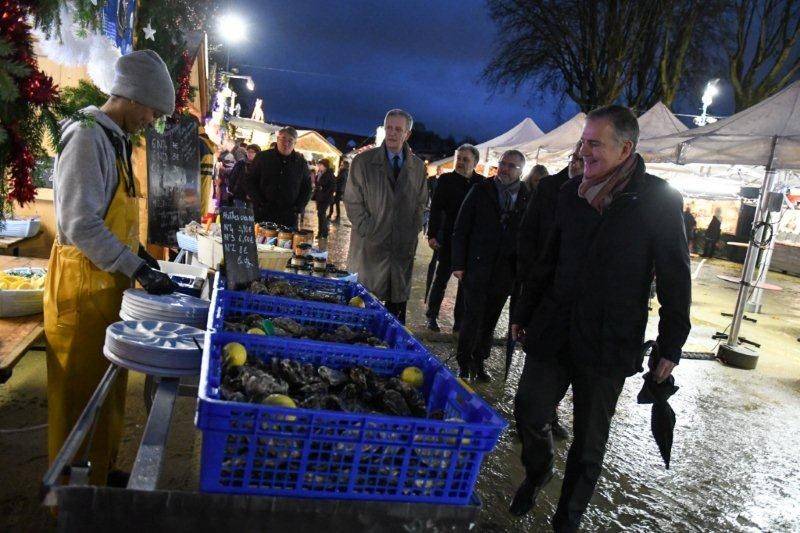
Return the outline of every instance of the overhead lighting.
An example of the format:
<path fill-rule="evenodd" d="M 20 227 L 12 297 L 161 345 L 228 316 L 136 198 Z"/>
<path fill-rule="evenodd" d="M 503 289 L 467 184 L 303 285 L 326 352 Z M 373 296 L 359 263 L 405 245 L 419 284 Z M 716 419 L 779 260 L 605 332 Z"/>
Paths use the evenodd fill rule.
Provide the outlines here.
<path fill-rule="evenodd" d="M 246 82 L 246 86 L 249 91 L 254 91 L 255 87 L 254 83 L 252 79 L 253 78 L 248 78 Z"/>
<path fill-rule="evenodd" d="M 223 39 L 230 43 L 235 43 L 243 41 L 246 39 L 246 26 L 243 20 L 238 15 L 231 13 L 220 16 L 218 23 L 218 31 Z"/>

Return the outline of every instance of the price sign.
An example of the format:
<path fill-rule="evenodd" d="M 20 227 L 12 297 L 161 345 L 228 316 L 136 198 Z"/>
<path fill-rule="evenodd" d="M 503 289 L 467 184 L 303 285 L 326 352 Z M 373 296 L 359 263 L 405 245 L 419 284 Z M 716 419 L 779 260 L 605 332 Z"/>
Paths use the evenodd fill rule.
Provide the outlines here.
<path fill-rule="evenodd" d="M 254 227 L 255 222 L 252 209 L 248 207 L 220 207 L 223 255 L 229 288 L 236 289 L 246 286 L 260 277 Z"/>

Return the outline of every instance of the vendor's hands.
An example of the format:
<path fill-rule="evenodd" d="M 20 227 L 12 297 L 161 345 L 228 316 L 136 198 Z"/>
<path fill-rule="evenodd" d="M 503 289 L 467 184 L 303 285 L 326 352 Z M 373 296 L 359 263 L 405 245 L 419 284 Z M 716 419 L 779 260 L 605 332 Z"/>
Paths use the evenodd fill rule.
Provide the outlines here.
<path fill-rule="evenodd" d="M 147 264 L 143 264 L 134 275 L 135 279 L 139 282 L 146 291 L 151 294 L 168 294 L 174 292 L 178 287 L 167 275 L 157 270 L 150 268 Z"/>
<path fill-rule="evenodd" d="M 456 270 L 458 271 L 453 271 L 453 276 L 457 278 L 459 280 L 463 280 L 463 279 L 465 272 L 464 270 Z"/>
<path fill-rule="evenodd" d="M 439 249 L 440 245 L 437 239 L 435 238 L 430 238 L 428 241 L 429 247 L 434 250 L 435 250 Z"/>
<path fill-rule="evenodd" d="M 526 334 L 525 328 L 518 324 L 511 324 L 511 339 L 514 341 L 520 341 L 520 342 L 524 341 Z"/>
<path fill-rule="evenodd" d="M 148 253 L 144 245 L 142 245 L 140 243 L 137 256 L 144 260 L 149 267 L 160 271 L 160 267 L 156 259 Z"/>
<path fill-rule="evenodd" d="M 653 363 L 652 357 L 648 365 L 651 371 L 651 376 L 655 379 L 656 383 L 660 383 L 667 379 L 671 374 L 676 365 L 676 363 L 664 358 L 659 358 L 657 363 Z M 652 367 L 655 366 L 655 369 Z"/>

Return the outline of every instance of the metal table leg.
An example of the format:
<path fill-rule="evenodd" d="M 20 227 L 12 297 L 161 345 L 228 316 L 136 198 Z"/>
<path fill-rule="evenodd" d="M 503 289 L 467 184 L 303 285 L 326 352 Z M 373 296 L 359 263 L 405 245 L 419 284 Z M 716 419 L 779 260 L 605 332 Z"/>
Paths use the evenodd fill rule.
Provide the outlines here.
<path fill-rule="evenodd" d="M 176 378 L 161 378 L 158 384 L 155 396 L 128 484 L 128 489 L 143 490 L 155 490 L 161 472 L 161 468 L 175 402 L 178 394 L 180 380 Z"/>
<path fill-rule="evenodd" d="M 93 430 L 96 420 L 110 390 L 120 372 L 120 368 L 111 363 L 99 384 L 66 440 L 55 459 L 43 478 L 43 491 L 45 496 L 44 501 L 45 505 L 56 505 L 55 496 L 52 490 L 58 483 L 60 477 L 67 472 L 76 454 L 87 436 Z"/>

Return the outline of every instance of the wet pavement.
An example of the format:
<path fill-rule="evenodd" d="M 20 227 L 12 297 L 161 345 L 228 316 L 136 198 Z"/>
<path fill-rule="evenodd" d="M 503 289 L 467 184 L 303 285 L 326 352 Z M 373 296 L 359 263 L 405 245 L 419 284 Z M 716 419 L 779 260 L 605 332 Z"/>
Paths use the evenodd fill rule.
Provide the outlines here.
<path fill-rule="evenodd" d="M 642 381 L 638 375 L 627 380 L 612 426 L 603 473 L 583 523 L 585 531 L 800 531 L 800 350 L 800 279 L 770 274 L 770 280 L 785 290 L 765 295 L 765 314 L 756 316 L 759 324 L 745 324 L 742 334 L 762 344 L 760 363 L 755 371 L 736 370 L 713 360 L 683 360 L 674 373 L 680 389 L 670 402 L 678 415 L 670 470 L 665 469 L 649 429 L 650 409 L 635 402 Z M 34 351 L 23 359 L 9 382 L 0 388 L 0 530 L 33 531 L 52 529 L 53 519 L 39 506 L 38 485 L 46 466 L 46 431 L 34 427 L 46 421 L 44 353 Z M 520 520 L 505 512 L 511 496 L 523 477 L 512 423 L 493 452 L 486 457 L 477 486 L 484 507 L 475 531 L 505 532 L 546 531 L 557 502 L 568 442 L 557 443 L 557 475 L 540 496 L 534 512 Z M 719 315 L 734 310 L 736 288 L 716 278 L 717 274 L 737 275 L 740 266 L 716 259 L 704 264 L 693 287 L 692 332 L 686 351 L 713 352 L 717 342 L 709 337 L 727 326 L 730 319 Z M 181 397 L 176 404 L 161 487 L 193 490 L 197 485 L 201 436 L 193 426 L 195 401 Z M 447 333 L 433 334 L 424 329 L 424 282 L 430 252 L 421 239 L 415 264 L 412 297 L 409 303 L 409 326 L 437 356 L 446 360 L 454 355 L 454 337 Z M 130 469 L 145 420 L 141 375 L 131 374 L 121 465 Z M 506 385 L 498 378 L 491 384 L 474 386 L 507 420 L 512 421 L 513 396 L 525 353 L 518 351 Z M 349 239 L 349 224 L 332 224 L 328 246 L 333 263 L 343 263 Z M 444 332 L 450 332 L 456 285 L 450 282 L 439 320 Z M 501 376 L 505 350 L 498 344 L 493 350 L 488 369 L 496 376 Z M 571 428 L 571 396 L 569 392 L 560 407 L 561 420 Z M 508 317 L 505 311 L 495 335 L 500 339 L 505 335 Z M 304 225 L 316 228 L 315 216 L 309 208 Z M 657 304 L 647 330 L 652 335 L 657 321 Z M 35 428 L 19 433 L 7 430 L 26 426 Z M 15 483 L 7 482 L 12 471 Z"/>

